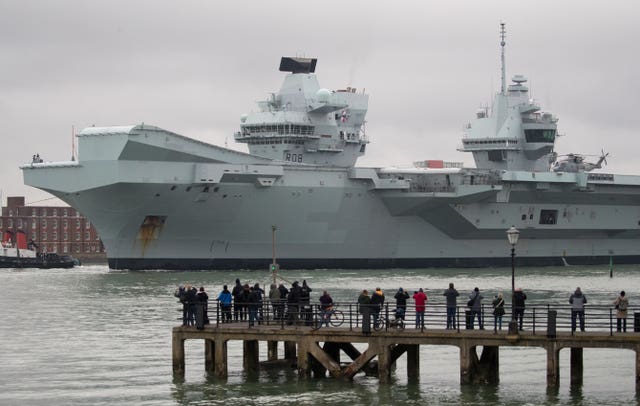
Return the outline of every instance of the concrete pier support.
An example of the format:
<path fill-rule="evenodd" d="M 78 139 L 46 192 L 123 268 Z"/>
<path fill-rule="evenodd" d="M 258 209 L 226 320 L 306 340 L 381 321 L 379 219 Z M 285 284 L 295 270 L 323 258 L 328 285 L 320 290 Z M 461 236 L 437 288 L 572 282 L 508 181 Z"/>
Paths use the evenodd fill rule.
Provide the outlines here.
<path fill-rule="evenodd" d="M 499 346 L 484 346 L 480 359 L 477 354 L 477 347 L 465 342 L 460 348 L 460 380 L 461 384 L 499 383 Z"/>
<path fill-rule="evenodd" d="M 278 341 L 268 341 L 267 344 L 267 348 L 268 352 L 267 357 L 268 361 L 276 361 L 278 358 Z"/>
<path fill-rule="evenodd" d="M 554 343 L 546 348 L 547 354 L 547 386 L 551 388 L 555 388 L 559 387 L 560 381 L 559 349 L 557 349 L 557 345 Z"/>
<path fill-rule="evenodd" d="M 459 347 L 460 351 L 460 383 L 463 385 L 467 385 L 472 383 L 474 357 L 477 361 L 477 356 L 475 352 L 475 346 L 470 346 L 467 342 L 463 342 Z"/>
<path fill-rule="evenodd" d="M 582 384 L 583 380 L 583 348 L 570 348 L 570 373 L 571 385 L 577 385 Z"/>
<path fill-rule="evenodd" d="M 205 366 L 205 370 L 210 373 L 215 371 L 215 367 L 215 340 L 204 339 Z"/>
<path fill-rule="evenodd" d="M 495 384 L 499 383 L 499 346 L 484 346 L 478 365 L 479 378 L 478 382 L 482 382 L 491 384 Z"/>
<path fill-rule="evenodd" d="M 227 347 L 227 341 L 220 339 L 214 341 L 214 372 L 217 377 L 226 378 L 228 375 Z"/>
<path fill-rule="evenodd" d="M 184 339 L 178 335 L 174 334 L 172 340 L 172 349 L 173 369 L 173 373 L 179 375 L 184 375 L 185 371 L 185 358 Z"/>
<path fill-rule="evenodd" d="M 308 344 L 306 341 L 300 341 L 298 345 L 297 364 L 298 373 L 299 379 L 305 380 L 310 378 L 311 375 L 310 360 Z"/>
<path fill-rule="evenodd" d="M 295 361 L 297 357 L 296 356 L 296 342 L 294 341 L 285 341 L 284 344 L 284 355 L 285 359 Z"/>
<path fill-rule="evenodd" d="M 259 372 L 259 346 L 257 340 L 244 340 L 243 343 L 243 365 L 246 373 L 255 373 Z"/>
<path fill-rule="evenodd" d="M 418 382 L 420 375 L 420 366 L 419 345 L 407 345 L 407 375 L 409 382 Z"/>
<path fill-rule="evenodd" d="M 381 345 L 378 355 L 378 375 L 380 384 L 386 384 L 390 383 L 391 379 L 391 368 L 392 364 L 391 351 L 391 346 L 387 345 Z"/>
<path fill-rule="evenodd" d="M 635 374 L 636 392 L 640 394 L 640 345 L 635 348 L 636 361 L 635 370 Z"/>

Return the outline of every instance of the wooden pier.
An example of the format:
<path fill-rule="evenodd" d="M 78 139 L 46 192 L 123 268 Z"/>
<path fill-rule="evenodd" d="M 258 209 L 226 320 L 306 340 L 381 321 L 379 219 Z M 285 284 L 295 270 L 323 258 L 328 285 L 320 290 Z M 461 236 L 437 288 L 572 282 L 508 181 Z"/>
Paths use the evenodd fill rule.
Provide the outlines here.
<path fill-rule="evenodd" d="M 227 343 L 234 340 L 243 341 L 243 364 L 246 371 L 260 370 L 258 341 L 267 341 L 268 362 L 282 361 L 297 366 L 299 378 L 304 379 L 329 375 L 338 379 L 350 379 L 361 370 L 376 371 L 381 383 L 389 383 L 396 360 L 406 353 L 407 375 L 410 380 L 418 380 L 420 373 L 420 345 L 455 346 L 459 348 L 460 374 L 460 384 L 499 383 L 499 351 L 501 347 L 537 347 L 546 349 L 547 359 L 547 386 L 559 387 L 560 371 L 559 353 L 563 349 L 570 348 L 571 380 L 582 380 L 583 348 L 625 349 L 635 351 L 635 373 L 636 391 L 640 386 L 640 333 L 612 333 L 601 331 L 574 334 L 564 331 L 547 333 L 526 331 L 511 335 L 501 331 L 496 333 L 492 330 L 398 329 L 372 331 L 370 335 L 363 334 L 361 329 L 345 327 L 324 327 L 315 331 L 311 327 L 272 324 L 249 327 L 246 322 L 208 325 L 202 331 L 190 326 L 173 327 L 173 374 L 183 375 L 185 371 L 185 340 L 203 340 L 205 347 L 205 369 L 218 377 L 227 377 Z M 284 343 L 284 361 L 278 359 L 278 343 Z M 355 347 L 358 342 L 367 346 L 363 352 Z"/>

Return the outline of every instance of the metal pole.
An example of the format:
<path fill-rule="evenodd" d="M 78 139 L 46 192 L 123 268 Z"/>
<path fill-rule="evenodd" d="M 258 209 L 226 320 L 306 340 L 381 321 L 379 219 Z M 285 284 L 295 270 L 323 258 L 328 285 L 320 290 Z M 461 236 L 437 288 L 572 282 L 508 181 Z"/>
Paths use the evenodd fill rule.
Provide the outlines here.
<path fill-rule="evenodd" d="M 511 280 L 512 292 L 512 320 L 515 320 L 515 246 L 512 246 L 511 253 L 511 260 L 512 276 Z"/>
<path fill-rule="evenodd" d="M 509 334 L 514 335 L 518 334 L 518 324 L 516 320 L 515 313 L 515 245 L 512 245 L 511 254 L 512 276 L 512 282 L 511 280 L 512 288 L 512 300 L 511 305 L 512 309 L 512 317 L 509 323 Z"/>

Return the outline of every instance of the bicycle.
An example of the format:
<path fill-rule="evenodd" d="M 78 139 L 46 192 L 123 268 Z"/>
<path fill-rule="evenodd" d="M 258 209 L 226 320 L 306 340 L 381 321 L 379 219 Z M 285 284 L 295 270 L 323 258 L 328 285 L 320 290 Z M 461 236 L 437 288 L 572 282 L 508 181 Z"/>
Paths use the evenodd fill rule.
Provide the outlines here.
<path fill-rule="evenodd" d="M 333 306 L 327 309 L 323 309 L 319 307 L 319 311 L 318 316 L 320 316 L 316 318 L 316 326 L 314 330 L 321 328 L 323 324 L 328 324 L 333 327 L 337 327 L 341 326 L 344 322 L 344 314 Z"/>
<path fill-rule="evenodd" d="M 396 309 L 394 313 L 394 319 L 389 319 L 383 316 L 381 312 L 376 319 L 373 326 L 375 331 L 380 331 L 384 329 L 386 324 L 390 328 L 401 330 L 405 329 L 405 324 L 403 319 L 404 311 L 401 309 Z"/>

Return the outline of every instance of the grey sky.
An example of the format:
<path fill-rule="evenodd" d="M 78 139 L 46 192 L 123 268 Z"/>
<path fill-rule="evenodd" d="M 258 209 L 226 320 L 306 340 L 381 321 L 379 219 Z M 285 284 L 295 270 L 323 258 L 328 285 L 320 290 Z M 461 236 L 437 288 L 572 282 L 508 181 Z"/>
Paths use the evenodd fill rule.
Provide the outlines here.
<path fill-rule="evenodd" d="M 488 103 L 499 86 L 499 21 L 507 22 L 507 77 L 518 73 L 526 75 L 534 98 L 560 118 L 557 151 L 596 154 L 603 148 L 612 154 L 606 172 L 640 174 L 640 114 L 638 69 L 640 29 L 640 2 L 634 1 L 447 1 L 227 1 L 60 1 L 0 0 L 0 139 L 4 148 L 0 165 L 2 195 L 25 195 L 30 203 L 50 195 L 23 185 L 19 165 L 28 162 L 37 151 L 47 161 L 69 160 L 71 153 L 71 125 L 78 131 L 89 125 L 123 125 L 143 122 L 208 142 L 246 151 L 246 147 L 232 142 L 241 114 L 253 110 L 256 102 L 279 88 L 284 74 L 277 71 L 280 56 L 303 55 L 318 58 L 317 72 L 321 86 L 332 89 L 354 86 L 370 94 L 366 130 L 371 141 L 367 155 L 358 162 L 364 166 L 405 165 L 420 159 L 442 159 L 472 164 L 471 156 L 457 151 L 463 125 L 472 119 L 477 108 Z"/>

